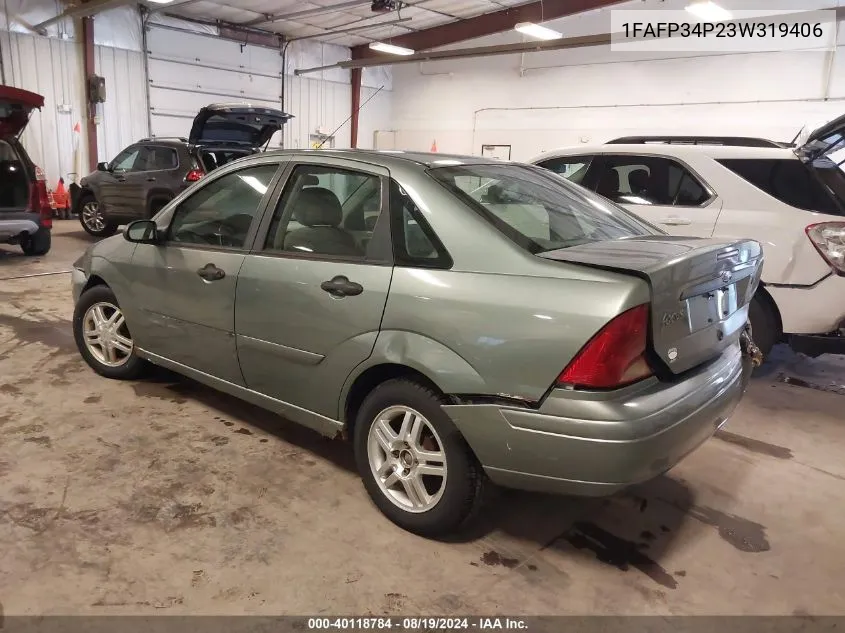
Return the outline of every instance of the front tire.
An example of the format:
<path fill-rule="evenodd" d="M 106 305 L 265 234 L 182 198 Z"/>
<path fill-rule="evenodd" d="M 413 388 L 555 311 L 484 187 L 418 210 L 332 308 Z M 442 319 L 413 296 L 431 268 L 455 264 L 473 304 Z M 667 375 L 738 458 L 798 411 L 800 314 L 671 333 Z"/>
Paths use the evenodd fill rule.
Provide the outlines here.
<path fill-rule="evenodd" d="M 47 254 L 51 247 L 51 230 L 46 228 L 40 228 L 33 234 L 28 234 L 21 238 L 20 245 L 25 256 L 39 256 Z"/>
<path fill-rule="evenodd" d="M 481 505 L 485 474 L 453 422 L 441 408 L 442 400 L 433 390 L 409 380 L 395 379 L 379 385 L 364 400 L 356 418 L 353 440 L 357 467 L 366 489 L 376 506 L 395 524 L 411 532 L 428 537 L 443 536 L 455 531 L 470 520 Z"/>
<path fill-rule="evenodd" d="M 118 225 L 112 221 L 108 220 L 100 209 L 99 203 L 93 195 L 89 194 L 85 194 L 81 199 L 79 203 L 79 217 L 80 223 L 85 231 L 89 234 L 96 237 L 108 237 L 116 233 Z"/>
<path fill-rule="evenodd" d="M 106 286 L 99 285 L 88 289 L 81 296 L 75 307 L 73 321 L 73 331 L 76 344 L 86 363 L 97 373 L 107 378 L 129 380 L 139 378 L 148 367 L 146 362 L 137 356 L 135 346 L 124 316 L 112 290 Z"/>

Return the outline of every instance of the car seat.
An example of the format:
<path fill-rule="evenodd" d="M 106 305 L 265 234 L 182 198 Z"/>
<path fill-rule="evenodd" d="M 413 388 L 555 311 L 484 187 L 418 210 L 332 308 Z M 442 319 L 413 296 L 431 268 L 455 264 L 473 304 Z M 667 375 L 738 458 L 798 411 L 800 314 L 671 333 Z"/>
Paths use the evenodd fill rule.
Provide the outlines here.
<path fill-rule="evenodd" d="M 349 256 L 357 256 L 361 254 L 352 235 L 340 227 L 343 217 L 341 205 L 337 197 L 331 190 L 320 187 L 310 187 L 302 190 L 294 204 L 293 218 L 303 226 L 288 233 L 284 238 L 284 251 L 314 252 L 328 255 Z"/>

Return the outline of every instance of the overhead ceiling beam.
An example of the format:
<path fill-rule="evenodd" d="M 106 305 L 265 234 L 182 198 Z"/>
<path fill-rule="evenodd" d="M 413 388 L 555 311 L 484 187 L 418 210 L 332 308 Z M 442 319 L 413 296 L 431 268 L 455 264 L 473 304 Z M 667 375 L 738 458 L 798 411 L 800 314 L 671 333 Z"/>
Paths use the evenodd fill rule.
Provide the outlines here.
<path fill-rule="evenodd" d="M 520 22 L 542 22 L 620 3 L 625 0 L 543 0 L 494 12 L 391 38 L 389 43 L 415 50 L 426 50 L 507 31 Z M 363 45 L 352 48 L 352 59 L 382 56 Z"/>
<path fill-rule="evenodd" d="M 539 52 L 572 48 L 607 45 L 611 43 L 611 33 L 593 35 L 581 36 L 544 41 L 536 41 L 436 51 L 423 52 L 406 56 L 384 56 L 361 58 L 342 61 L 332 65 L 294 70 L 296 76 L 335 68 L 350 69 L 428 61 L 474 58 L 501 55 Z"/>

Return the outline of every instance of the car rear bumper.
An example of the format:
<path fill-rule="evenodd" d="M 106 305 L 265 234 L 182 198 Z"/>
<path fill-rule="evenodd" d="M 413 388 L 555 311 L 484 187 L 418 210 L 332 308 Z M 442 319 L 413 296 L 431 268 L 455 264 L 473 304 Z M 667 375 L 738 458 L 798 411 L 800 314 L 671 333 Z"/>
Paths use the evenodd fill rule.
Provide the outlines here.
<path fill-rule="evenodd" d="M 845 320 L 845 277 L 832 274 L 815 285 L 802 287 L 766 285 L 766 289 L 776 303 L 781 319 L 784 335 L 824 335 L 836 331 Z"/>
<path fill-rule="evenodd" d="M 494 405 L 452 405 L 443 407 L 448 412 L 493 481 L 507 487 L 564 494 L 603 496 L 654 477 L 668 470 L 708 439 L 729 417 L 741 399 L 751 374 L 751 361 L 744 357 L 738 345 L 727 350 L 717 359 L 688 373 L 682 381 L 670 384 L 651 379 L 614 392 L 584 392 L 554 389 L 538 410 Z"/>
<path fill-rule="evenodd" d="M 24 233 L 32 234 L 39 230 L 40 226 L 40 215 L 23 211 L 21 212 L 0 213 L 0 240 L 4 241 L 10 238 L 18 236 Z"/>

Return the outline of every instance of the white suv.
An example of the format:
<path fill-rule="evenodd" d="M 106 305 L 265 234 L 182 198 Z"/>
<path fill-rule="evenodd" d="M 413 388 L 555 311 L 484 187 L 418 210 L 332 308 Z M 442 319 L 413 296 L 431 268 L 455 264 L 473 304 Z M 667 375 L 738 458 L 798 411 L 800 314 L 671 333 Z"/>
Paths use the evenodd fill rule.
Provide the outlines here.
<path fill-rule="evenodd" d="M 812 356 L 828 353 L 845 354 L 845 175 L 838 164 L 845 162 L 845 115 L 811 134 L 807 143 L 797 148 L 761 139 L 698 137 L 631 137 L 596 146 L 582 146 L 547 152 L 531 161 L 601 194 L 671 234 L 725 239 L 748 237 L 763 243 L 765 258 L 761 287 L 751 305 L 750 316 L 754 337 L 765 355 L 782 339 L 794 349 Z"/>

